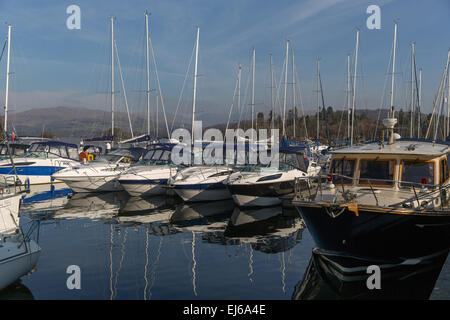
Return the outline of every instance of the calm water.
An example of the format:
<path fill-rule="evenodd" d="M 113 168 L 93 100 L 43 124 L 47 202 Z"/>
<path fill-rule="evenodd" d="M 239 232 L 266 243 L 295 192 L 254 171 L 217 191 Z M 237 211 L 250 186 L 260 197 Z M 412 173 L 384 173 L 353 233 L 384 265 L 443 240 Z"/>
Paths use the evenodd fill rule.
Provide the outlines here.
<path fill-rule="evenodd" d="M 130 197 L 123 193 L 85 194 L 71 195 L 70 189 L 61 184 L 51 191 L 49 186 L 33 188 L 23 203 L 21 223 L 25 231 L 35 221 L 40 221 L 39 242 L 42 250 L 35 272 L 22 278 L 20 282 L 0 292 L 0 298 L 37 299 L 264 299 L 327 298 L 331 297 L 310 293 L 322 290 L 324 286 L 326 274 L 313 267 L 312 250 L 314 243 L 297 212 L 293 209 L 277 207 L 255 210 L 242 210 L 235 208 L 232 201 L 224 201 L 187 205 L 173 198 L 157 197 L 143 199 Z M 431 295 L 431 299 L 450 299 L 450 262 L 447 258 Z M 65 272 L 69 265 L 78 265 L 81 270 L 81 290 L 69 290 L 65 284 L 69 275 Z"/>

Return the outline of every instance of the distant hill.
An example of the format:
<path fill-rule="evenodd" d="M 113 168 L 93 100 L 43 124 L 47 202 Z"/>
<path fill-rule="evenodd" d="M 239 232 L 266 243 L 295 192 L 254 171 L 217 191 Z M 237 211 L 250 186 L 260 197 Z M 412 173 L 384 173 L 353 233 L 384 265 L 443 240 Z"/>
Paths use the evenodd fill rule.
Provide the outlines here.
<path fill-rule="evenodd" d="M 88 109 L 69 107 L 56 107 L 52 108 L 47 108 L 33 109 L 21 112 L 10 114 L 9 119 L 9 126 L 14 128 L 19 136 L 40 136 L 43 131 L 51 133 L 59 137 L 91 137 L 100 135 L 111 127 L 111 112 L 102 110 Z M 135 114 L 130 116 L 135 134 L 142 134 L 146 129 L 146 121 L 145 116 Z M 123 112 L 115 112 L 115 119 L 116 127 L 120 128 L 125 132 L 129 132 L 129 127 L 127 114 Z M 160 121 L 159 128 L 164 129 L 165 127 L 161 119 Z"/>
<path fill-rule="evenodd" d="M 69 137 L 84 138 L 97 136 L 102 134 L 111 127 L 111 112 L 97 109 L 89 109 L 70 107 L 56 107 L 50 108 L 31 109 L 23 112 L 11 113 L 9 117 L 9 126 L 15 128 L 16 132 L 19 136 L 40 136 L 44 131 L 49 132 L 59 137 Z M 131 117 L 135 135 L 144 133 L 146 129 L 146 122 L 145 115 L 139 114 L 133 114 Z M 123 112 L 116 112 L 115 117 L 116 127 L 120 128 L 125 132 L 129 132 L 129 127 L 127 114 Z M 374 119 L 378 119 L 379 109 L 371 109 L 367 110 L 356 110 L 356 116 L 364 115 L 365 118 Z M 220 121 L 217 116 L 214 121 L 208 121 L 211 125 L 204 124 L 204 128 L 210 127 L 221 128 L 225 128 L 226 119 Z M 165 123 L 160 113 L 159 127 L 160 131 L 160 135 L 165 135 Z M 315 111 L 309 110 L 304 114 L 313 119 L 315 117 Z M 179 123 L 174 128 L 184 127 L 190 128 L 190 119 L 188 123 L 183 124 Z M 380 117 L 382 119 L 387 116 L 387 110 L 382 110 Z M 172 119 L 172 115 L 168 114 L 167 116 L 170 127 Z M 268 117 L 266 113 L 264 116 L 267 121 Z M 334 118 L 334 123 L 338 120 Z M 241 123 L 245 123 L 244 119 Z"/>

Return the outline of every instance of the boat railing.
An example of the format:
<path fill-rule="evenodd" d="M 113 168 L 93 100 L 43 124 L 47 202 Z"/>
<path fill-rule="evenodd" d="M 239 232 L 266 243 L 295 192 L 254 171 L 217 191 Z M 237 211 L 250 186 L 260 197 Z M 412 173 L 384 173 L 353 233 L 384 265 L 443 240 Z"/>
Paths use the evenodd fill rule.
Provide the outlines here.
<path fill-rule="evenodd" d="M 412 196 L 404 200 L 389 205 L 389 207 L 400 207 L 407 208 L 412 206 L 412 203 L 417 202 L 417 208 L 423 208 L 432 203 L 436 199 L 440 199 L 438 207 L 442 210 L 450 201 L 450 197 L 446 196 L 450 193 L 450 184 L 445 185 L 422 183 L 418 183 L 414 182 L 388 179 L 381 179 L 352 177 L 340 174 L 321 174 L 315 177 L 297 177 L 295 180 L 295 199 L 305 201 L 310 201 L 314 202 L 316 195 L 321 194 L 325 188 L 329 189 L 332 182 L 339 178 L 343 180 L 349 181 L 349 183 L 337 183 L 335 187 L 338 190 L 342 189 L 342 197 L 347 202 L 353 201 L 356 197 L 356 191 L 353 187 L 365 188 L 369 188 L 375 200 L 377 206 L 380 206 L 376 191 L 380 188 L 391 188 L 396 184 L 405 186 L 398 191 L 412 191 Z M 362 181 L 367 181 L 367 183 L 359 184 L 354 183 Z M 334 201 L 337 201 L 335 196 Z"/>
<path fill-rule="evenodd" d="M 24 191 L 27 191 L 27 185 L 24 186 L 15 176 L 0 176 L 0 197 L 2 198 L 8 195 L 13 194 Z M 13 188 L 14 192 L 10 192 Z"/>

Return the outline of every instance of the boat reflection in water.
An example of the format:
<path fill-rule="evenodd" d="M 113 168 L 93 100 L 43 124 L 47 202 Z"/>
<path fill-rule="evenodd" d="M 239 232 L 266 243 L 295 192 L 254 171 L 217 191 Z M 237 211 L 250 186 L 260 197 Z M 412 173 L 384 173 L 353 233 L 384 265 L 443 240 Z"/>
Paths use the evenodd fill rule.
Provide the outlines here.
<path fill-rule="evenodd" d="M 130 196 L 126 192 L 122 191 L 122 192 L 92 193 L 78 193 L 73 195 L 62 209 L 54 211 L 53 218 L 59 218 L 72 219 L 87 218 L 91 220 L 107 217 L 111 217 L 119 213 L 120 209 L 125 205 Z"/>
<path fill-rule="evenodd" d="M 55 184 L 31 185 L 30 188 L 29 193 L 26 194 L 22 200 L 21 211 L 32 214 L 36 213 L 39 214 L 47 213 L 62 208 L 66 205 L 68 201 L 68 197 L 72 195 L 72 191 L 66 184 L 62 183 L 57 183 Z"/>
<path fill-rule="evenodd" d="M 334 255 L 315 248 L 303 279 L 295 287 L 292 298 L 296 300 L 351 299 L 429 299 L 439 275 L 448 255 L 448 249 L 422 259 L 414 259 L 395 262 L 381 261 L 372 261 Z M 368 270 L 368 266 L 379 266 L 379 289 L 373 287 L 376 283 L 373 270 Z"/>
<path fill-rule="evenodd" d="M 26 286 L 19 280 L 2 290 L 0 290 L 0 300 L 33 300 L 35 299 L 30 289 Z"/>
<path fill-rule="evenodd" d="M 177 206 L 175 211 L 170 220 L 171 223 L 179 224 L 183 224 L 189 221 L 194 221 L 200 219 L 204 219 L 209 217 L 220 216 L 225 216 L 229 217 L 234 207 L 233 200 L 229 199 L 230 200 L 224 200 L 208 202 L 189 203 L 185 203 L 181 205 Z"/>
<path fill-rule="evenodd" d="M 254 209 L 244 209 L 237 207 L 234 210 L 230 220 L 224 233 L 225 238 L 236 241 L 239 243 L 251 243 L 253 249 L 267 253 L 274 253 L 283 252 L 291 249 L 301 240 L 304 227 L 304 223 L 299 214 L 293 209 L 284 208 L 280 206 L 269 207 Z"/>

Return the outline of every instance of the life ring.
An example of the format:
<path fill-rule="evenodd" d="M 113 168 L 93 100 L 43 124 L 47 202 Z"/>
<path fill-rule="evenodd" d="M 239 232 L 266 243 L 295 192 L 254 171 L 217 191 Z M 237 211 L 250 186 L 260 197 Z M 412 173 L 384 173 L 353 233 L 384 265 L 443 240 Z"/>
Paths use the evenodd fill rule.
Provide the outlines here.
<path fill-rule="evenodd" d="M 93 161 L 94 159 L 94 155 L 92 154 L 88 154 L 87 159 L 87 161 Z"/>

